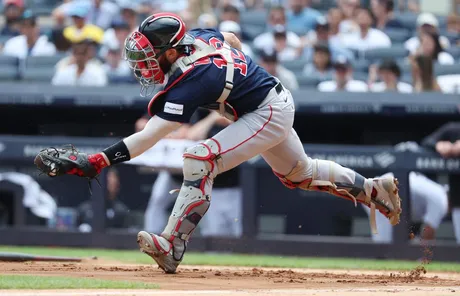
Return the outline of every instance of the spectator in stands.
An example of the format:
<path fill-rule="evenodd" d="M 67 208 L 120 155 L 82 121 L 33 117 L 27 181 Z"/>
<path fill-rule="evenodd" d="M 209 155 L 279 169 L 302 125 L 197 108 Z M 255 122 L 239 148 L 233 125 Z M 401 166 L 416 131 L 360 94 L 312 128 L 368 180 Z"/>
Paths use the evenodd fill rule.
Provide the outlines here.
<path fill-rule="evenodd" d="M 394 0 L 371 0 L 371 6 L 372 12 L 375 17 L 376 22 L 375 23 L 375 27 L 380 30 L 391 29 L 403 29 L 404 27 L 402 23 L 397 19 L 394 18 L 393 14 L 394 4 Z"/>
<path fill-rule="evenodd" d="M 438 34 L 434 32 L 423 32 L 420 37 L 421 42 L 420 46 L 418 50 L 418 54 L 431 57 L 434 62 L 444 65 L 450 65 L 455 63 L 454 57 L 448 53 L 444 51 L 440 42 L 440 39 Z"/>
<path fill-rule="evenodd" d="M 339 37 L 341 33 L 340 30 L 340 24 L 344 18 L 344 16 L 341 10 L 337 8 L 330 8 L 328 11 L 327 17 L 327 21 L 329 25 L 329 33 L 331 38 L 335 38 Z"/>
<path fill-rule="evenodd" d="M 104 35 L 104 31 L 99 27 L 91 24 L 87 24 L 85 19 L 87 15 L 88 11 L 84 6 L 75 6 L 68 14 L 72 17 L 73 25 L 66 27 L 63 32 L 64 37 L 68 39 L 71 43 L 76 43 L 86 39 L 90 39 L 96 41 L 97 43 L 101 43 Z"/>
<path fill-rule="evenodd" d="M 23 60 L 29 56 L 53 56 L 56 52 L 56 48 L 52 43 L 48 41 L 48 37 L 44 35 L 40 35 L 40 29 L 37 23 L 37 17 L 28 10 L 24 12 L 24 13 L 20 21 L 20 29 L 21 35 L 13 37 L 6 42 L 2 54 L 16 57 Z"/>
<path fill-rule="evenodd" d="M 105 220 L 105 226 L 108 228 L 123 228 L 127 227 L 126 220 L 129 214 L 129 209 L 123 202 L 119 200 L 120 194 L 120 179 L 118 171 L 114 167 L 107 171 L 107 183 L 105 205 L 105 211 L 106 215 Z M 80 231 L 85 232 L 90 232 L 93 218 L 94 217 L 92 204 L 92 200 L 84 202 L 78 206 L 78 216 L 77 221 Z"/>
<path fill-rule="evenodd" d="M 422 34 L 426 32 L 437 33 L 439 34 L 439 23 L 436 17 L 431 13 L 421 13 L 417 18 L 417 36 L 412 37 L 404 43 L 405 48 L 410 51 L 411 54 L 415 54 L 420 46 L 420 38 Z M 443 48 L 446 49 L 450 47 L 450 42 L 446 36 L 440 36 L 440 42 Z"/>
<path fill-rule="evenodd" d="M 295 32 L 300 35 L 304 34 L 311 30 L 313 30 L 316 24 L 316 20 L 321 14 L 316 10 L 310 7 L 311 3 L 311 0 L 289 0 L 289 9 L 286 13 L 287 23 L 287 29 L 291 31 Z"/>
<path fill-rule="evenodd" d="M 372 92 L 382 92 L 393 91 L 403 93 L 412 93 L 413 88 L 410 84 L 403 82 L 399 81 L 401 75 L 401 71 L 397 63 L 393 59 L 389 59 L 383 61 L 379 66 L 373 65 L 369 68 L 369 82 L 368 80 L 369 87 Z M 376 82 L 377 78 L 381 80 L 380 82 Z"/>
<path fill-rule="evenodd" d="M 344 17 L 339 26 L 340 32 L 345 34 L 350 33 L 354 33 L 359 32 L 359 27 L 356 21 L 358 10 L 360 7 L 360 0 L 337 0 L 339 9 L 343 12 Z"/>
<path fill-rule="evenodd" d="M 383 32 L 379 30 L 372 27 L 373 19 L 370 11 L 366 9 L 358 9 L 357 20 L 359 27 L 359 32 L 350 33 L 344 39 L 343 37 L 344 46 L 350 49 L 358 50 L 362 51 L 367 50 L 378 48 L 384 48 L 391 47 L 391 41 L 389 37 Z"/>
<path fill-rule="evenodd" d="M 327 45 L 317 44 L 314 47 L 313 62 L 308 64 L 304 67 L 303 74 L 307 76 L 320 78 L 322 80 L 328 80 L 332 79 L 334 74 L 334 70 L 332 66 L 332 56 L 330 51 Z"/>
<path fill-rule="evenodd" d="M 349 60 L 344 56 L 339 56 L 334 63 L 335 74 L 334 76 L 335 80 L 328 81 L 324 81 L 318 84 L 318 90 L 324 92 L 346 91 L 351 92 L 368 92 L 368 87 L 365 82 L 353 79 L 353 69 L 351 64 Z"/>
<path fill-rule="evenodd" d="M 414 56 L 410 57 L 410 61 L 412 69 L 413 86 L 415 92 L 426 92 L 439 91 L 441 90 L 434 76 L 434 72 L 433 68 L 434 68 L 432 57 L 419 55 L 420 56 Z"/>
<path fill-rule="evenodd" d="M 126 62 L 122 57 L 121 47 L 116 47 L 114 48 L 110 48 L 107 53 L 105 57 L 105 63 L 103 66 L 106 73 L 108 77 L 110 77 L 113 81 L 122 82 L 122 81 L 127 82 L 134 82 L 132 78 L 132 72 Z"/>
<path fill-rule="evenodd" d="M 422 146 L 431 150 L 438 152 L 443 158 L 460 158 L 460 122 L 451 122 L 442 126 L 437 130 L 423 139 Z M 460 180 L 459 175 L 454 174 L 449 176 L 449 184 L 450 206 L 452 210 L 452 219 L 457 243 L 460 244 Z"/>
<path fill-rule="evenodd" d="M 220 23 L 219 27 L 219 31 L 224 32 L 229 32 L 235 34 L 236 37 L 241 40 L 242 36 L 241 35 L 241 28 L 239 24 L 233 21 L 224 21 Z M 253 59 L 254 55 L 250 46 L 244 42 L 241 42 L 241 47 L 243 52 L 247 55 Z"/>
<path fill-rule="evenodd" d="M 110 49 L 123 48 L 126 37 L 132 32 L 130 27 L 128 23 L 121 19 L 117 19 L 112 22 L 112 27 L 106 30 L 104 34 L 102 46 L 100 50 L 99 55 L 104 58 Z"/>
<path fill-rule="evenodd" d="M 453 35 L 455 35 L 460 36 L 460 16 L 455 14 L 450 14 L 447 18 L 447 32 Z M 456 38 L 459 39 L 459 37 Z"/>
<path fill-rule="evenodd" d="M 53 12 L 53 17 L 56 19 L 61 19 L 67 16 L 72 16 L 72 11 L 76 9 L 78 10 L 83 9 L 87 12 L 84 14 L 85 22 L 101 28 L 102 29 L 106 29 L 110 27 L 111 23 L 115 17 L 119 15 L 119 9 L 117 5 L 111 1 L 95 0 L 84 1 L 80 0 L 72 0 L 64 3 L 56 8 Z M 129 1 L 127 0 L 120 0 L 120 2 L 125 1 Z"/>
<path fill-rule="evenodd" d="M 268 48 L 261 51 L 260 54 L 260 64 L 267 72 L 276 77 L 277 77 L 286 88 L 291 91 L 297 90 L 299 88 L 298 83 L 296 77 L 294 73 L 279 64 L 278 55 L 274 49 Z"/>
<path fill-rule="evenodd" d="M 208 13 L 204 13 L 200 15 L 197 20 L 197 27 L 200 28 L 217 28 L 217 19 L 214 14 Z M 232 22 L 234 21 L 230 21 L 228 22 Z M 238 24 L 237 22 L 238 26 L 241 26 Z M 225 22 L 224 20 L 222 23 Z"/>
<path fill-rule="evenodd" d="M 21 17 L 24 11 L 24 0 L 3 0 L 4 13 L 4 22 L 5 20 L 4 26 L 0 31 L 0 36 L 10 36 L 12 37 L 20 35 L 20 23 Z"/>
<path fill-rule="evenodd" d="M 242 30 L 241 33 L 242 40 L 247 41 L 252 41 L 253 37 L 248 34 L 245 30 L 245 29 L 241 27 L 240 20 L 240 10 L 236 6 L 230 5 L 224 5 L 221 10 L 220 19 L 221 22 L 226 21 L 233 21 L 239 24 Z"/>
<path fill-rule="evenodd" d="M 354 60 L 354 55 L 352 51 L 343 47 L 342 34 L 333 35 L 331 29 L 328 19 L 323 16 L 319 16 L 317 20 L 316 26 L 314 31 L 310 31 L 303 39 L 303 46 L 305 47 L 303 51 L 303 55 L 308 61 L 312 61 L 314 49 L 314 45 L 321 44 L 327 45 L 329 47 L 332 57 L 335 58 L 341 55 L 347 56 L 349 60 Z"/>
<path fill-rule="evenodd" d="M 301 41 L 297 34 L 291 31 L 286 31 L 286 17 L 284 7 L 276 6 L 270 9 L 268 23 L 269 31 L 258 35 L 254 40 L 254 46 L 257 51 L 261 51 L 267 48 L 272 48 L 277 47 L 278 57 L 280 61 L 291 60 L 296 58 L 301 47 Z M 283 50 L 279 50 L 283 47 Z"/>
<path fill-rule="evenodd" d="M 86 40 L 73 44 L 72 56 L 74 60 L 73 63 L 68 63 L 58 68 L 52 80 L 52 85 L 82 86 L 103 86 L 107 85 L 107 76 L 102 66 L 96 63 L 89 62 L 91 59 L 91 41 Z"/>

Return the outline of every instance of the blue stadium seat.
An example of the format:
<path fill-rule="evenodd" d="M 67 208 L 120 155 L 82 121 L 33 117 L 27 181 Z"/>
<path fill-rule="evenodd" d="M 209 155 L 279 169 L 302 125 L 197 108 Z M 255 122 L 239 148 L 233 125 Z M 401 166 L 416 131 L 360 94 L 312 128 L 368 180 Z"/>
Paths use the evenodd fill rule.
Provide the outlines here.
<path fill-rule="evenodd" d="M 317 77 L 313 77 L 302 75 L 301 76 L 297 76 L 297 80 L 300 87 L 303 87 L 316 88 L 320 81 Z"/>
<path fill-rule="evenodd" d="M 352 63 L 352 64 L 354 71 L 359 72 L 363 72 L 367 73 L 369 68 L 370 63 L 369 60 L 368 60 L 360 59 L 362 60 L 357 60 Z"/>
<path fill-rule="evenodd" d="M 252 25 L 245 25 L 244 28 L 245 33 L 248 35 L 249 35 L 250 39 L 252 40 L 256 37 L 264 32 L 265 32 L 265 27 L 258 26 Z"/>
<path fill-rule="evenodd" d="M 0 55 L 0 67 L 9 66 L 18 66 L 18 62 L 19 62 L 17 58 L 15 57 L 8 56 L 2 55 Z"/>
<path fill-rule="evenodd" d="M 393 43 L 402 43 L 404 42 L 412 36 L 411 31 L 410 31 L 406 29 L 387 29 L 383 31 L 388 35 L 392 42 Z"/>
<path fill-rule="evenodd" d="M 355 71 L 353 73 L 353 79 L 362 81 L 366 82 L 368 79 L 368 73 L 365 72 Z"/>
<path fill-rule="evenodd" d="M 11 38 L 11 36 L 0 35 L 0 44 L 5 44 L 7 40 Z"/>
<path fill-rule="evenodd" d="M 416 28 L 416 22 L 418 15 L 413 13 L 399 13 L 395 12 L 395 18 L 401 22 L 405 28 L 411 31 L 415 30 Z"/>
<path fill-rule="evenodd" d="M 44 67 L 47 68 L 54 67 L 60 60 L 66 56 L 65 54 L 55 54 L 57 55 L 49 56 L 32 56 L 27 58 L 26 63 L 26 67 L 29 68 L 35 68 L 40 67 L 40 68 Z"/>
<path fill-rule="evenodd" d="M 285 61 L 281 63 L 285 68 L 286 68 L 294 72 L 300 72 L 303 70 L 305 66 L 308 62 L 306 59 L 297 59 L 299 60 Z"/>
<path fill-rule="evenodd" d="M 368 60 L 372 62 L 375 62 L 383 59 L 390 58 L 397 59 L 402 58 L 408 56 L 409 53 L 407 49 L 403 46 L 393 46 L 389 48 L 379 48 L 365 51 L 363 54 L 363 58 Z"/>
<path fill-rule="evenodd" d="M 262 27 L 266 27 L 268 12 L 265 10 L 259 10 L 255 11 L 247 11 L 241 12 L 240 18 L 240 22 L 243 28 L 247 25 L 254 25 Z"/>
<path fill-rule="evenodd" d="M 446 52 L 450 53 L 456 60 L 460 58 L 460 46 L 451 46 L 450 48 L 446 49 Z"/>
<path fill-rule="evenodd" d="M 46 82 L 51 83 L 52 77 L 53 77 L 55 72 L 54 68 L 48 68 L 44 67 L 42 68 L 29 68 L 22 72 L 21 77 L 23 81 L 34 82 Z"/>
<path fill-rule="evenodd" d="M 449 65 L 445 65 L 435 64 L 434 69 L 435 75 L 437 76 L 441 75 L 460 74 L 460 64 Z"/>
<path fill-rule="evenodd" d="M 9 81 L 18 79 L 18 68 L 17 66 L 5 65 L 1 65 L 0 68 L 0 81 Z"/>

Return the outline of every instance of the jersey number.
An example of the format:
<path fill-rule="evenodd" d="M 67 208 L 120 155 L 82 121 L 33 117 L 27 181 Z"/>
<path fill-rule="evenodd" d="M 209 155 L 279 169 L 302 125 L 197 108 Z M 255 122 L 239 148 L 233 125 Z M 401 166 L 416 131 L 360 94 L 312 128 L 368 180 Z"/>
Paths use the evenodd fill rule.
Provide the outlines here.
<path fill-rule="evenodd" d="M 232 54 L 231 55 L 234 61 L 234 67 L 238 69 L 239 69 L 241 75 L 246 76 L 247 72 L 247 62 L 245 56 L 240 51 L 236 50 L 232 50 Z M 227 64 L 225 60 L 221 58 L 215 57 L 213 59 L 213 64 L 219 68 L 220 69 L 222 69 Z M 221 48 L 223 44 L 220 40 L 215 37 L 212 37 L 209 41 L 210 45 L 217 49 Z M 195 65 L 201 65 L 208 64 L 211 62 L 209 57 L 207 58 L 206 58 L 196 62 Z"/>

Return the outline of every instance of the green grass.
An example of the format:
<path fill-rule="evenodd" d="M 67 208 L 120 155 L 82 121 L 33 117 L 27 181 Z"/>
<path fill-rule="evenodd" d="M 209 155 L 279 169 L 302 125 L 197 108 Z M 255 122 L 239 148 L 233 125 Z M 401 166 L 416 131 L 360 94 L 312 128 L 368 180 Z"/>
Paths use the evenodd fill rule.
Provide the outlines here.
<path fill-rule="evenodd" d="M 360 269 L 383 270 L 410 270 L 417 266 L 418 262 L 412 261 L 384 260 L 376 260 L 356 258 L 319 258 L 252 255 L 226 254 L 209 254 L 187 253 L 182 264 L 197 265 L 238 266 L 266 267 L 305 268 L 326 269 L 324 268 L 339 269 Z M 0 246 L 0 252 L 20 252 L 41 255 L 68 256 L 89 258 L 95 256 L 101 259 L 114 260 L 129 263 L 154 264 L 151 258 L 137 251 L 94 249 L 57 248 L 51 247 L 18 247 Z M 426 268 L 430 271 L 460 272 L 460 263 L 431 262 Z"/>
<path fill-rule="evenodd" d="M 88 278 L 53 277 L 45 276 L 14 275 L 13 275 L 0 275 L 0 289 L 154 289 L 158 288 L 158 285 L 146 283 L 138 282 L 117 281 Z"/>

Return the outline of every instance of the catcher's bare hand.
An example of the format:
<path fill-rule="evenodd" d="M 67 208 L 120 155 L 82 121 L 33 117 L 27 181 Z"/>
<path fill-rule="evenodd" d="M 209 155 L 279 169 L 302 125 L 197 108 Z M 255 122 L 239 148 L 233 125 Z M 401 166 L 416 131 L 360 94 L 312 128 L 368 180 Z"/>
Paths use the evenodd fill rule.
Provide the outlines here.
<path fill-rule="evenodd" d="M 53 177 L 67 174 L 71 174 L 92 179 L 99 174 L 100 170 L 93 166 L 88 159 L 88 155 L 80 152 L 72 145 L 68 145 L 58 148 L 51 147 L 41 150 L 35 158 L 34 162 L 38 169 L 49 176 Z"/>

